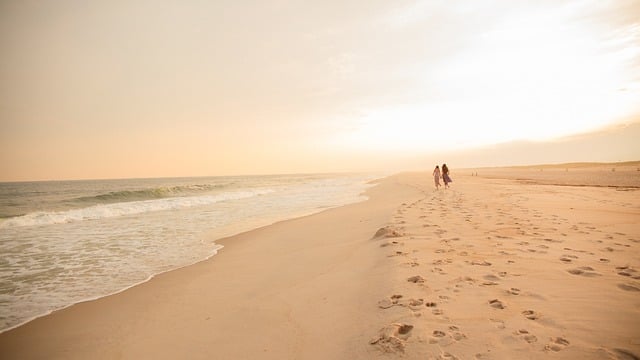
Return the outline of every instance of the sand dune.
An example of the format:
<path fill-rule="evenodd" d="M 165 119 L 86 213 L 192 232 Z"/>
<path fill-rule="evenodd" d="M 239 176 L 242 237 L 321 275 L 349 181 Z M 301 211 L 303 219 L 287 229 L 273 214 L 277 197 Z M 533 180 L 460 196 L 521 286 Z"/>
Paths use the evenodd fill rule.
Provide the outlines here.
<path fill-rule="evenodd" d="M 604 163 L 583 163 L 549 164 L 524 166 L 492 168 L 470 169 L 460 170 L 467 173 L 477 173 L 484 178 L 513 179 L 523 183 L 536 184 L 578 186 L 594 186 L 635 189 L 640 185 L 640 162 Z"/>

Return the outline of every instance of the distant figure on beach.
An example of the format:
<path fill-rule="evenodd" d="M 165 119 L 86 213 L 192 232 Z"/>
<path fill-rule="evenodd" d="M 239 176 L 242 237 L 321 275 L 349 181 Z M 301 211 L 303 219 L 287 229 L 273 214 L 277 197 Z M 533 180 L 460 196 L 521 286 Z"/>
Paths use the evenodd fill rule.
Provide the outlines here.
<path fill-rule="evenodd" d="M 440 169 L 438 165 L 437 164 L 433 172 L 433 175 L 436 189 L 438 189 L 440 185 L 440 180 L 441 174 Z"/>
<path fill-rule="evenodd" d="M 449 183 L 453 182 L 452 181 L 449 175 L 449 170 L 446 164 L 443 164 L 442 167 L 442 177 L 444 182 L 445 188 L 449 188 Z"/>

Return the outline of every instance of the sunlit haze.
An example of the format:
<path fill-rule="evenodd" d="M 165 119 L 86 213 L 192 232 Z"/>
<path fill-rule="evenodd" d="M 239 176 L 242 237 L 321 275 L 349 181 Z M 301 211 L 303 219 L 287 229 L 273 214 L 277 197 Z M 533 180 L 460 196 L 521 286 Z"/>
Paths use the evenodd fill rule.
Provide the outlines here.
<path fill-rule="evenodd" d="M 313 172 L 427 169 L 435 162 L 458 160 L 452 167 L 571 161 L 620 161 L 640 159 L 640 146 L 628 137 L 640 135 L 640 3 L 636 1 L 577 0 L 521 1 L 348 1 L 296 2 L 287 0 L 250 2 L 226 1 L 203 2 L 195 1 L 2 1 L 0 9 L 0 180 L 22 180 L 213 175 Z M 511 144 L 525 145 L 539 156 L 487 158 L 460 155 L 498 147 L 507 152 Z M 556 147 L 562 153 L 536 152 L 545 145 L 564 141 L 576 146 Z"/>

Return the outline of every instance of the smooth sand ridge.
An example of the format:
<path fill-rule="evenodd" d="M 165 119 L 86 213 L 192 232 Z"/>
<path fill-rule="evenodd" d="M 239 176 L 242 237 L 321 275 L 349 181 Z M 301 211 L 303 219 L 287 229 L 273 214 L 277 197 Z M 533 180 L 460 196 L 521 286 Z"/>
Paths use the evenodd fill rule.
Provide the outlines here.
<path fill-rule="evenodd" d="M 354 359 L 396 358 L 421 359 L 636 359 L 640 353 L 640 198 L 635 188 L 582 187 L 543 185 L 522 181 L 486 178 L 453 172 L 452 189 L 435 191 L 429 173 L 391 176 L 369 191 L 370 200 L 262 228 L 223 241 L 225 248 L 210 260 L 163 275 L 120 294 L 68 308 L 0 335 L 0 358 L 93 358 Z"/>

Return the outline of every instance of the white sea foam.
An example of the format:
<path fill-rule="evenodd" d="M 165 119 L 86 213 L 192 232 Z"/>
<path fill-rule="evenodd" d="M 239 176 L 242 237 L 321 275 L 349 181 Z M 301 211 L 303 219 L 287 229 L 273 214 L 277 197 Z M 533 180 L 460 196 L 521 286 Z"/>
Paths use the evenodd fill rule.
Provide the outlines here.
<path fill-rule="evenodd" d="M 180 197 L 176 197 L 153 200 L 136 201 L 96 205 L 84 208 L 53 212 L 36 212 L 13 218 L 8 219 L 0 223 L 0 228 L 34 226 L 66 223 L 89 220 L 94 220 L 122 216 L 138 214 L 147 212 L 180 209 L 190 207 L 214 204 L 222 201 L 242 199 L 273 192 L 273 189 L 260 189 L 258 190 L 229 192 L 215 195 Z"/>

